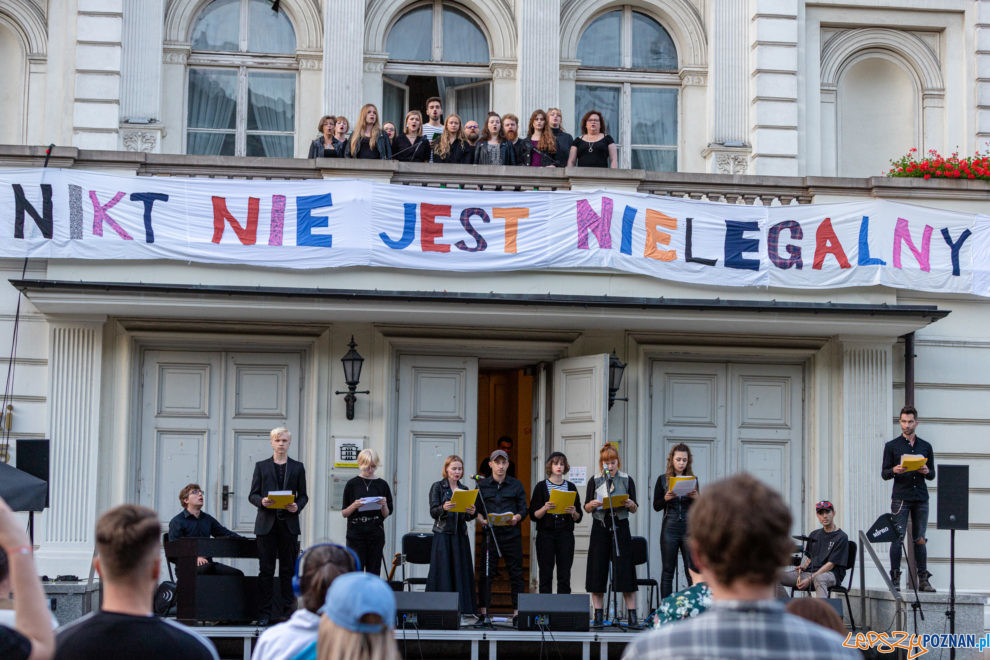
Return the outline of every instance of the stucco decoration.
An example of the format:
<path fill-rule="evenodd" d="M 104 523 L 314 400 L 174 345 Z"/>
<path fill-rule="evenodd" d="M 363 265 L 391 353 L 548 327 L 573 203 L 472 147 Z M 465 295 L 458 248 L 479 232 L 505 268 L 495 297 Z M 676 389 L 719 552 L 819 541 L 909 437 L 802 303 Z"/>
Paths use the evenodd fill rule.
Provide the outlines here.
<path fill-rule="evenodd" d="M 938 57 L 920 37 L 909 32 L 884 28 L 862 28 L 845 31 L 834 35 L 823 44 L 821 60 L 821 87 L 826 88 L 835 88 L 843 71 L 853 57 L 864 50 L 885 50 L 900 56 L 913 71 L 925 92 L 944 92 L 944 82 Z"/>
<path fill-rule="evenodd" d="M 323 22 L 319 8 L 310 0 L 281 0 L 280 9 L 289 19 L 295 32 L 297 51 L 323 51 Z M 189 43 L 193 26 L 200 13 L 212 0 L 170 0 L 166 8 L 164 41 L 168 42 Z"/>
<path fill-rule="evenodd" d="M 4 19 L 25 41 L 29 59 L 35 59 L 39 56 L 45 56 L 47 52 L 47 34 L 46 19 L 41 9 L 33 3 L 22 0 L 7 0 L 0 4 L 0 19 Z"/>

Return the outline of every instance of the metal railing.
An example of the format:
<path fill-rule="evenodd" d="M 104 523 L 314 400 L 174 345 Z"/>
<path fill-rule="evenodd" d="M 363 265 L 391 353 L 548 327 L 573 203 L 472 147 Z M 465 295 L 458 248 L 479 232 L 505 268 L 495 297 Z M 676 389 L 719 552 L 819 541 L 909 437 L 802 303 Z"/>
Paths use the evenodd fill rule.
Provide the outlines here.
<path fill-rule="evenodd" d="M 906 619 L 905 602 L 900 592 L 890 579 L 865 533 L 861 529 L 859 533 L 860 547 L 860 598 L 861 620 L 866 626 L 866 580 L 865 575 L 866 569 L 865 552 L 868 551 L 875 567 L 877 569 L 895 602 L 896 614 L 895 619 L 899 625 L 898 630 L 906 630 Z"/>

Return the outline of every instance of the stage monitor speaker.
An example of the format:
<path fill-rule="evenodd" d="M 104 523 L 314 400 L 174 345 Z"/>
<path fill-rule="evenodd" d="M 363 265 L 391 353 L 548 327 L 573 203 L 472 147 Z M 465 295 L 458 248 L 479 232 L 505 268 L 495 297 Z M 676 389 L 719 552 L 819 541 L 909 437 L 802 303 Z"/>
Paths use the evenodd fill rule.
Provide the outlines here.
<path fill-rule="evenodd" d="M 589 631 L 590 595 L 586 594 L 533 594 L 519 593 L 518 598 L 518 630 L 533 630 L 548 629 L 554 631 Z"/>
<path fill-rule="evenodd" d="M 937 529 L 960 530 L 968 530 L 969 494 L 969 465 L 946 465 L 937 465 Z"/>
<path fill-rule="evenodd" d="M 458 630 L 460 622 L 459 609 L 459 594 L 455 592 L 425 592 L 399 591 L 395 593 L 396 607 L 396 629 L 444 630 Z"/>
<path fill-rule="evenodd" d="M 49 470 L 49 439 L 18 439 L 16 445 L 16 468 L 22 471 L 49 483 L 50 479 Z M 50 484 L 46 491 L 45 508 L 48 508 L 50 499 Z"/>

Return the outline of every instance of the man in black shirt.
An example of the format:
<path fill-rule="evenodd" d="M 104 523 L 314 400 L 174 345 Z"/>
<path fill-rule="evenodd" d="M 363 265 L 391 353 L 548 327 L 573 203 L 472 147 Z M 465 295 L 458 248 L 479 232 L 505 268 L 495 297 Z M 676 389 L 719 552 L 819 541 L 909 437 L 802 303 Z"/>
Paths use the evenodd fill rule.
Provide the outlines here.
<path fill-rule="evenodd" d="M 508 475 L 509 457 L 505 450 L 497 449 L 490 456 L 489 465 L 492 476 L 478 481 L 479 501 L 476 508 L 481 516 L 480 523 L 483 528 L 490 524 L 485 515 L 512 513 L 507 525 L 493 525 L 484 535 L 482 576 L 479 582 L 479 610 L 484 624 L 489 624 L 487 612 L 491 599 L 491 585 L 497 572 L 498 562 L 498 553 L 490 535 L 493 531 L 509 574 L 514 615 L 518 613 L 518 594 L 524 590 L 521 533 L 519 525 L 528 513 L 525 489 L 519 480 Z"/>
<path fill-rule="evenodd" d="M 101 579 L 103 598 L 101 610 L 78 619 L 59 629 L 56 638 L 55 660 L 172 660 L 178 658 L 186 660 L 219 660 L 212 644 L 203 637 L 178 623 L 153 616 L 151 608 L 160 573 L 160 523 L 154 511 L 134 505 L 122 505 L 108 511 L 97 521 L 96 532 L 97 556 L 93 563 Z"/>
<path fill-rule="evenodd" d="M 785 586 L 794 586 L 800 590 L 809 590 L 813 587 L 818 597 L 823 598 L 828 597 L 828 587 L 840 584 L 845 574 L 845 567 L 848 557 L 848 536 L 834 524 L 834 507 L 830 501 L 824 500 L 816 503 L 816 514 L 823 528 L 814 530 L 810 533 L 806 542 L 803 560 L 799 566 L 790 568 L 783 572 L 777 588 L 778 596 L 786 597 Z"/>
<path fill-rule="evenodd" d="M 194 538 L 229 537 L 244 538 L 226 528 L 210 515 L 202 511 L 205 501 L 204 493 L 198 484 L 187 484 L 179 493 L 179 500 L 184 510 L 170 520 L 168 538 L 170 542 L 180 538 Z M 213 561 L 212 557 L 197 557 L 197 574 L 234 575 L 243 575 L 242 571 Z"/>
<path fill-rule="evenodd" d="M 516 467 L 511 458 L 511 454 L 513 446 L 513 439 L 508 436 L 501 436 L 497 442 L 497 449 L 505 453 L 508 458 L 508 466 L 506 474 L 510 477 L 516 478 Z M 479 465 L 477 473 L 487 478 L 492 476 L 492 469 L 490 465 L 490 460 L 484 458 Z"/>
<path fill-rule="evenodd" d="M 886 443 L 884 447 L 881 477 L 885 480 L 894 479 L 891 503 L 891 511 L 899 534 L 902 540 L 906 531 L 908 512 L 913 522 L 911 530 L 915 545 L 914 552 L 917 567 L 918 591 L 935 592 L 930 583 L 931 574 L 927 570 L 926 532 L 929 512 L 929 494 L 926 482 L 936 478 L 935 458 L 931 444 L 916 436 L 917 412 L 913 406 L 906 406 L 900 411 L 899 422 L 902 432 L 900 436 Z M 899 588 L 901 555 L 902 550 L 900 542 L 890 544 L 890 576 L 895 588 Z M 928 461 L 919 469 L 908 471 L 902 465 L 902 457 L 907 454 L 924 456 Z"/>

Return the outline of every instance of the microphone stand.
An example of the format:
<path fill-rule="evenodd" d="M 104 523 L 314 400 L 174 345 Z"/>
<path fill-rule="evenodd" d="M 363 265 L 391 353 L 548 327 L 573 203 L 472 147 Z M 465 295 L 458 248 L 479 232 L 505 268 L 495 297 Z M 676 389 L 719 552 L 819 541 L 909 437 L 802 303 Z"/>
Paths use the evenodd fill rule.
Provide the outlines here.
<path fill-rule="evenodd" d="M 503 558 L 495 533 L 489 520 L 489 516 L 483 494 L 480 488 L 480 480 L 479 475 L 473 476 L 479 491 L 478 498 L 481 502 L 483 512 L 486 523 L 484 527 L 489 532 L 491 540 L 494 545 L 499 559 Z M 485 574 L 483 579 L 488 580 L 488 570 L 489 554 L 486 547 L 485 556 Z M 490 623 L 491 619 L 488 609 L 489 605 L 485 604 L 485 617 Z M 488 623 L 485 627 L 494 629 L 494 624 Z M 478 627 L 485 625 L 479 620 Z"/>
<path fill-rule="evenodd" d="M 616 521 L 614 509 L 611 499 L 608 499 L 608 509 L 611 521 L 611 530 L 615 553 L 610 559 L 609 566 L 610 575 L 607 585 L 607 591 L 605 601 L 606 607 L 611 600 L 613 618 L 605 621 L 602 627 L 616 627 L 624 631 L 628 628 L 620 622 L 618 615 L 617 594 L 615 587 L 616 566 L 618 559 L 621 555 L 617 538 Z M 604 474 L 606 482 L 606 496 L 611 498 L 613 486 L 613 481 L 609 471 L 605 469 Z"/>

